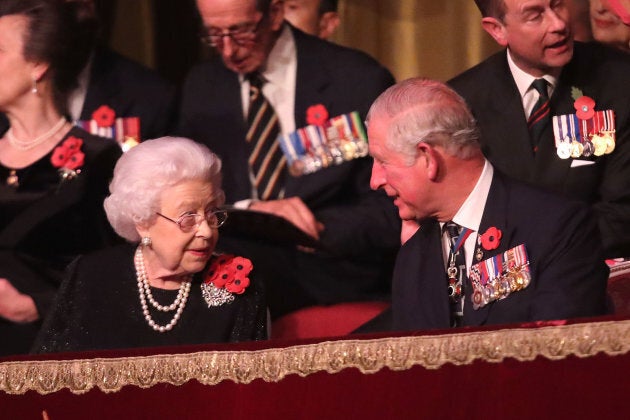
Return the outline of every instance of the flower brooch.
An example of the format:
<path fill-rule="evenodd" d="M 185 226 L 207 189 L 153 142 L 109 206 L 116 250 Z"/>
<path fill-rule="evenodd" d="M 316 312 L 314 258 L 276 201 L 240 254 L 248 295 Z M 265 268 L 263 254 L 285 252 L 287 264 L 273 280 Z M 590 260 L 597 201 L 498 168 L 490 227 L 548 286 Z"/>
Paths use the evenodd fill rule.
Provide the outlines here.
<path fill-rule="evenodd" d="M 307 124 L 312 125 L 316 125 L 320 126 L 325 124 L 328 119 L 329 115 L 328 111 L 323 104 L 317 104 L 315 105 L 311 105 L 307 110 L 306 120 Z"/>
<path fill-rule="evenodd" d="M 201 287 L 203 296 L 209 307 L 215 307 L 234 301 L 236 294 L 243 294 L 250 283 L 248 276 L 253 268 L 253 264 L 249 259 L 237 256 L 226 254 L 222 254 L 215 258 L 208 269 Z"/>
<path fill-rule="evenodd" d="M 482 234 L 478 236 L 477 240 L 478 242 L 477 250 L 475 256 L 477 261 L 481 261 L 483 257 L 483 253 L 482 249 L 486 251 L 490 251 L 496 249 L 500 244 L 500 240 L 502 236 L 502 231 L 494 226 L 491 226 Z"/>
<path fill-rule="evenodd" d="M 58 169 L 62 183 L 67 180 L 70 180 L 74 178 L 81 172 L 81 167 L 83 166 L 85 156 L 81 149 L 83 144 L 83 140 L 74 136 L 70 136 L 59 146 L 54 149 L 51 158 L 51 164 Z"/>

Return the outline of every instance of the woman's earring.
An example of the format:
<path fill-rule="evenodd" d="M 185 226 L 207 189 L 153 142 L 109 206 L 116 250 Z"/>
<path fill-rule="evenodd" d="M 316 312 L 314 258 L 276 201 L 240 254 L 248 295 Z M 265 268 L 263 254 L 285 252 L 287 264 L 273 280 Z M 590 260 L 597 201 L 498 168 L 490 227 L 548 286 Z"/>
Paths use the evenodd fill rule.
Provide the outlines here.
<path fill-rule="evenodd" d="M 34 94 L 38 94 L 37 81 L 34 77 L 33 80 L 33 84 L 31 92 Z"/>
<path fill-rule="evenodd" d="M 143 247 L 148 247 L 152 245 L 152 241 L 150 237 L 146 236 L 144 237 L 142 237 L 141 243 Z"/>

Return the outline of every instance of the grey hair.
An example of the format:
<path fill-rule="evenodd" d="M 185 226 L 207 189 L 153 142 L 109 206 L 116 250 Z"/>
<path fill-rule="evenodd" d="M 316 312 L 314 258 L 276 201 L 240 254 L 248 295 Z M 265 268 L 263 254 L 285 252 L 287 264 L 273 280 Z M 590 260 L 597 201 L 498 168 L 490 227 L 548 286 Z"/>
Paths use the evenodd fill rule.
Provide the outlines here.
<path fill-rule="evenodd" d="M 385 144 L 391 150 L 407 156 L 407 161 L 410 166 L 417 156 L 417 146 L 421 141 L 434 146 L 441 146 L 447 154 L 463 159 L 467 159 L 478 154 L 480 149 L 479 132 L 474 118 L 463 98 L 443 83 L 425 78 L 411 78 L 396 84 L 381 94 L 372 105 L 367 116 L 366 125 L 370 125 L 370 120 L 384 117 L 391 118 L 392 122 L 389 127 Z"/>
<path fill-rule="evenodd" d="M 186 138 L 176 137 L 164 137 L 156 139 L 144 141 L 124 154 L 118 161 L 115 167 L 113 178 L 109 186 L 110 194 L 104 201 L 104 207 L 110 224 L 120 236 L 131 242 L 139 242 L 140 238 L 135 225 L 150 225 L 157 217 L 155 213 L 160 210 L 160 196 L 163 190 L 188 180 L 200 180 L 212 184 L 214 188 L 214 199 L 218 206 L 223 205 L 225 199 L 221 186 L 221 160 L 205 146 Z"/>

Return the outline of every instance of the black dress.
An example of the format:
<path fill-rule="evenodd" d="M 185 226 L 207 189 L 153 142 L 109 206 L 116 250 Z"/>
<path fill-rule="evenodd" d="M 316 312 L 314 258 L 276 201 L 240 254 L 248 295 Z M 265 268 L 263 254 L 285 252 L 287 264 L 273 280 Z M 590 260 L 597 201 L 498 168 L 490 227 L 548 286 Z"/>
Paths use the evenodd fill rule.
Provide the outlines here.
<path fill-rule="evenodd" d="M 194 275 L 189 296 L 180 318 L 172 330 L 161 333 L 150 327 L 142 312 L 134 263 L 135 245 L 124 244 L 94 253 L 80 258 L 72 264 L 68 274 L 61 287 L 54 307 L 46 320 L 36 341 L 33 351 L 40 353 L 157 346 L 244 341 L 266 339 L 266 308 L 262 283 L 254 277 L 256 268 L 250 273 L 250 285 L 231 302 L 216 306 L 210 307 L 202 295 L 201 286 L 206 269 Z M 152 294 L 157 302 L 167 305 L 174 301 L 178 291 L 152 288 Z M 166 325 L 173 317 L 174 311 L 166 313 L 159 312 L 149 306 L 152 318 L 159 325 Z"/>
<path fill-rule="evenodd" d="M 118 241 L 106 218 L 103 205 L 115 164 L 122 152 L 116 142 L 91 135 L 75 126 L 59 143 L 64 142 L 70 135 L 83 140 L 81 151 L 84 155 L 84 162 L 77 177 L 61 182 L 59 171 L 51 162 L 53 151 L 27 167 L 15 171 L 19 185 L 8 185 L 13 170 L 0 164 L 0 278 L 6 278 L 22 293 L 30 295 L 34 301 L 41 318 L 45 316 L 51 304 L 65 268 L 77 255 L 100 248 Z M 0 355 L 28 353 L 42 321 L 24 324 L 16 324 L 0 318 Z"/>

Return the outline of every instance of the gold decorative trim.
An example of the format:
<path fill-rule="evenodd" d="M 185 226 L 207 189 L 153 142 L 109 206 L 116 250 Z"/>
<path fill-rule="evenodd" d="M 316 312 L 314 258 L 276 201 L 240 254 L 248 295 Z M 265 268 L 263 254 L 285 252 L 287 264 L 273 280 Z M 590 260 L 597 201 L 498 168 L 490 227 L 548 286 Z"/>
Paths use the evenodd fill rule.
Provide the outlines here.
<path fill-rule="evenodd" d="M 314 344 L 249 351 L 207 351 L 185 354 L 171 354 L 139 357 L 9 362 L 0 363 L 0 391 L 12 394 L 22 394 L 32 390 L 44 395 L 68 388 L 74 394 L 82 394 L 96 387 L 105 392 L 116 392 L 126 385 L 148 388 L 161 383 L 179 385 L 194 379 L 205 385 L 214 385 L 226 380 L 246 384 L 256 379 L 277 383 L 288 375 L 296 374 L 303 377 L 322 371 L 333 373 L 349 368 L 355 368 L 366 374 L 374 373 L 384 368 L 399 371 L 421 366 L 427 369 L 437 369 L 446 364 L 467 365 L 479 360 L 496 364 L 509 357 L 521 361 L 530 361 L 540 356 L 555 361 L 573 355 L 584 359 L 602 352 L 612 357 L 630 352 L 630 320 L 529 328 L 514 328 L 500 330 L 437 335 L 394 337 L 362 340 L 357 339 L 323 342 Z"/>

